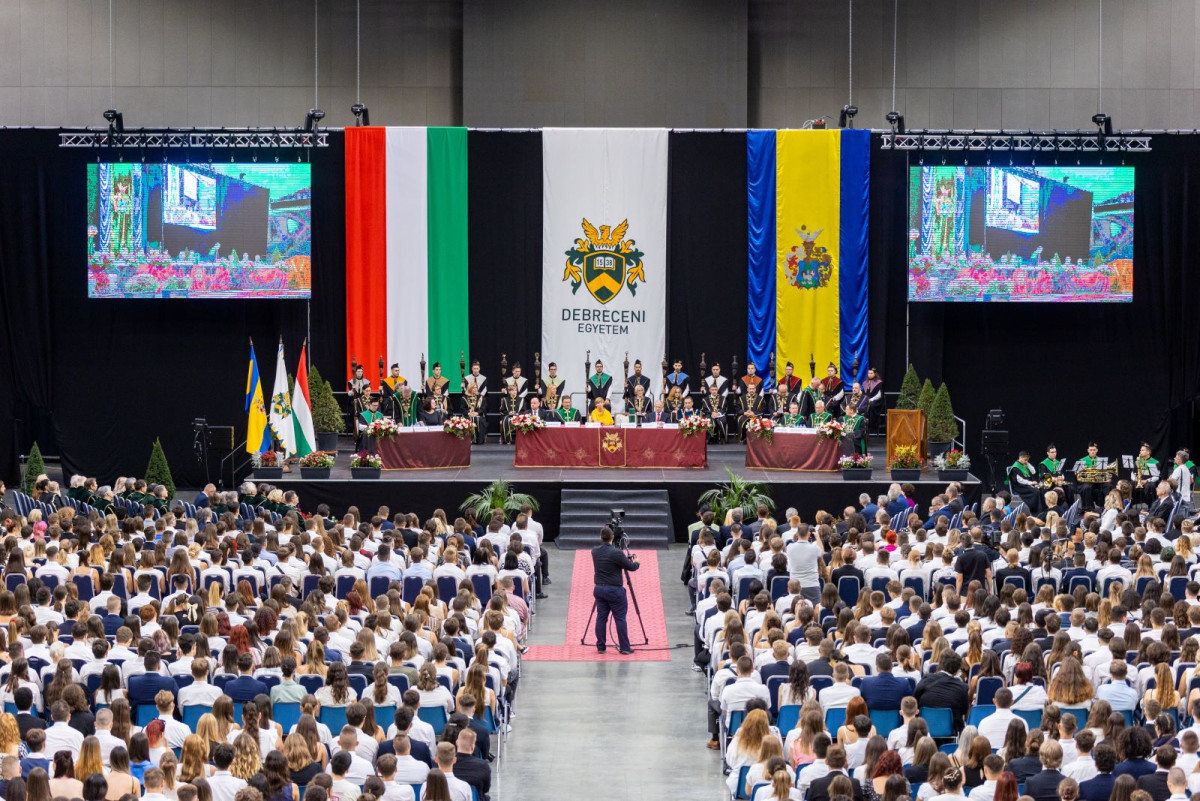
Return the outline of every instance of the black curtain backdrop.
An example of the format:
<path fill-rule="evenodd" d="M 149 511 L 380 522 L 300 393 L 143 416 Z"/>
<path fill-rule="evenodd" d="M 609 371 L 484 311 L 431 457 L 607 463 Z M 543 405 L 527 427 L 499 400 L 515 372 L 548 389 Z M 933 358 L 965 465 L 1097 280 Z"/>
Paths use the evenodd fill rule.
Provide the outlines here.
<path fill-rule="evenodd" d="M 211 425 L 235 425 L 237 442 L 246 436 L 243 403 L 249 338 L 253 336 L 267 392 L 274 377 L 276 343 L 282 334 L 292 372 L 307 328 L 309 303 L 293 300 L 92 300 L 87 297 L 85 165 L 98 155 L 93 149 L 59 149 L 57 132 L 48 130 L 0 130 L 0 293 L 0 326 L 6 336 L 0 346 L 0 474 L 11 483 L 18 477 L 18 458 L 36 440 L 45 454 L 61 456 L 65 473 L 84 472 L 106 482 L 121 474 L 143 474 L 154 439 L 160 436 L 177 485 L 201 485 L 206 475 L 193 454 L 192 419 L 205 416 Z M 314 236 L 313 353 L 318 366 L 336 376 L 343 358 L 344 295 L 341 265 L 344 245 L 341 133 L 330 135 L 334 146 L 313 152 L 314 196 L 312 218 Z M 230 159 L 230 149 L 166 153 L 170 161 Z M 251 151 L 233 151 L 234 160 L 251 161 Z M 126 161 L 142 158 L 143 153 L 129 149 L 122 155 Z M 163 150 L 145 151 L 146 160 L 163 158 Z M 296 151 L 278 151 L 281 159 L 297 159 Z M 261 151 L 258 158 L 273 157 L 275 151 Z"/>
<path fill-rule="evenodd" d="M 871 185 L 871 354 L 882 363 L 887 391 L 898 391 L 908 355 L 921 377 L 948 383 L 955 410 L 968 423 L 968 453 L 979 454 L 984 417 L 990 408 L 1001 407 L 1007 414 L 1012 455 L 1024 448 L 1037 455 L 1053 440 L 1070 466 L 1094 439 L 1109 458 L 1135 452 L 1140 441 L 1147 440 L 1161 460 L 1195 441 L 1197 397 L 1200 392 L 1200 332 L 1193 315 L 1200 296 L 1200 275 L 1188 258 L 1198 245 L 1194 216 L 1200 206 L 1200 160 L 1194 136 L 1155 136 L 1151 154 L 1060 155 L 1060 163 L 1136 166 L 1134 302 L 1126 304 L 1082 303 L 907 303 L 907 166 L 918 164 L 922 154 L 879 150 L 879 136 L 873 138 Z M 1054 154 L 1013 154 L 1013 164 L 1053 165 Z M 954 163 L 986 164 L 987 154 L 954 154 Z M 923 157 L 940 161 L 943 155 L 929 152 Z"/>
<path fill-rule="evenodd" d="M 730 357 L 737 355 L 740 375 L 745 373 L 747 328 L 747 231 L 746 136 L 739 132 L 671 133 L 669 137 L 668 276 L 668 359 L 683 358 L 685 372 L 693 376 L 692 388 L 698 388 L 700 354 L 705 353 L 708 366 L 720 362 L 724 375 L 730 375 Z M 759 371 L 765 373 L 766 365 L 759 365 Z"/>

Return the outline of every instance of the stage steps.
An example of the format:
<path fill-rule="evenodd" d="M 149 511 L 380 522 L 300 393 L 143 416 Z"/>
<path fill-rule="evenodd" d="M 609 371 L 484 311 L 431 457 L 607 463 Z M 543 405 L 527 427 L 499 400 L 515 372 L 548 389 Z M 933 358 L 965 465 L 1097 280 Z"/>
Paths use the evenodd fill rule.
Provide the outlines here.
<path fill-rule="evenodd" d="M 623 525 L 632 548 L 667 549 L 673 540 L 673 526 L 668 494 L 666 490 L 586 489 L 563 489 L 561 493 L 561 511 L 559 532 L 555 541 L 560 549 L 569 550 L 594 547 L 599 544 L 599 531 L 610 521 L 612 509 L 625 509 Z"/>

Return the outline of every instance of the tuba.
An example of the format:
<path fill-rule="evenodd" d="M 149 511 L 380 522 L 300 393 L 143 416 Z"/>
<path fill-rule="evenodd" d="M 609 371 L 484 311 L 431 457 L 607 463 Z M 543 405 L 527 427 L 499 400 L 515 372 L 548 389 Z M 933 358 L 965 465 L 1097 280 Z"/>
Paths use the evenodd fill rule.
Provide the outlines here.
<path fill-rule="evenodd" d="M 1076 479 L 1078 483 L 1091 484 L 1101 484 L 1108 483 L 1115 480 L 1118 474 L 1118 465 L 1114 463 L 1108 467 L 1104 468 L 1085 468 L 1076 472 Z"/>

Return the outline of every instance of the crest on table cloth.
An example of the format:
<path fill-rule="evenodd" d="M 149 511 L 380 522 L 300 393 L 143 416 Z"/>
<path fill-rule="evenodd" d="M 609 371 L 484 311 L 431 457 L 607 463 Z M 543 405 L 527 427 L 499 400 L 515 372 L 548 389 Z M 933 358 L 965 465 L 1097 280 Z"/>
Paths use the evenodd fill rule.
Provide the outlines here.
<path fill-rule="evenodd" d="M 573 247 L 567 251 L 563 281 L 571 281 L 572 294 L 576 293 L 582 284 L 600 304 L 606 304 L 619 294 L 623 286 L 628 286 L 634 296 L 639 282 L 644 282 L 643 252 L 637 250 L 635 240 L 624 238 L 629 226 L 627 218 L 615 227 L 608 225 L 594 226 L 585 217 L 581 222 L 586 238 L 576 238 Z"/>
<path fill-rule="evenodd" d="M 786 255 L 785 270 L 788 283 L 800 289 L 818 289 L 827 285 L 832 275 L 832 256 L 824 246 L 817 245 L 817 239 L 824 229 L 812 231 L 802 224 L 799 228 L 794 229 L 800 240 L 800 244 L 792 246 Z"/>
<path fill-rule="evenodd" d="M 622 436 L 618 433 L 606 433 L 600 445 L 608 452 L 613 453 L 619 452 L 623 447 Z"/>

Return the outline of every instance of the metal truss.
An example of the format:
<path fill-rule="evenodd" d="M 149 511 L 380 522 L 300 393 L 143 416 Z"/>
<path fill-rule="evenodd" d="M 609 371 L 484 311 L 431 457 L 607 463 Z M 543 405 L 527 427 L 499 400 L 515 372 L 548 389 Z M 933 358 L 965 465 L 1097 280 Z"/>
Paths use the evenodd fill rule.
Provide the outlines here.
<path fill-rule="evenodd" d="M 1113 152 L 1151 152 L 1151 135 L 1116 134 L 1102 137 L 1098 133 L 1081 131 L 1017 132 L 987 131 L 936 131 L 914 130 L 902 134 L 882 133 L 881 150 L 985 151 L 1094 153 Z"/>
<path fill-rule="evenodd" d="M 151 130 L 145 129 L 111 133 L 104 129 L 67 131 L 60 133 L 60 147 L 71 148 L 307 148 L 328 146 L 328 133 L 322 130 L 310 132 L 295 129 L 287 130 L 260 129 L 172 130 Z"/>

